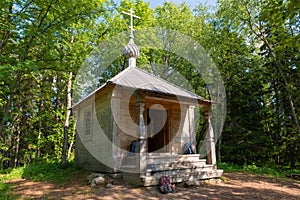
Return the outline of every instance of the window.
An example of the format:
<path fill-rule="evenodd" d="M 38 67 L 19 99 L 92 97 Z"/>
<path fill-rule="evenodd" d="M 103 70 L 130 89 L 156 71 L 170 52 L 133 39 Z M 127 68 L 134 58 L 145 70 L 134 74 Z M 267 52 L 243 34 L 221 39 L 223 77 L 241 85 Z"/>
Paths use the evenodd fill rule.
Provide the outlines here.
<path fill-rule="evenodd" d="M 91 109 L 87 109 L 89 110 L 85 111 L 85 117 L 84 115 L 85 121 L 85 135 L 91 135 L 91 130 L 92 118 L 92 114 Z"/>

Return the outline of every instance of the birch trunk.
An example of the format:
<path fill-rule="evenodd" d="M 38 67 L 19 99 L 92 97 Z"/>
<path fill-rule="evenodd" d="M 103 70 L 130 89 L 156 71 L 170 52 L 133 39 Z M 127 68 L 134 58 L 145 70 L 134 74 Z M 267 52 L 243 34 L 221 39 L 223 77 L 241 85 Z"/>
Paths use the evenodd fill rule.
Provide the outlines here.
<path fill-rule="evenodd" d="M 69 146 L 67 157 L 69 160 L 71 157 L 72 149 L 74 144 L 76 132 L 75 130 L 72 136 L 72 139 Z M 75 129 L 76 131 L 76 124 L 74 124 Z"/>
<path fill-rule="evenodd" d="M 63 142 L 62 157 L 62 165 L 63 167 L 66 166 L 67 162 L 67 155 L 66 157 L 68 142 L 68 137 L 69 123 L 71 112 L 71 95 L 72 81 L 72 77 L 73 75 L 71 71 L 69 74 L 69 77 L 67 85 L 67 106 L 66 117 L 64 125 L 64 138 Z"/>

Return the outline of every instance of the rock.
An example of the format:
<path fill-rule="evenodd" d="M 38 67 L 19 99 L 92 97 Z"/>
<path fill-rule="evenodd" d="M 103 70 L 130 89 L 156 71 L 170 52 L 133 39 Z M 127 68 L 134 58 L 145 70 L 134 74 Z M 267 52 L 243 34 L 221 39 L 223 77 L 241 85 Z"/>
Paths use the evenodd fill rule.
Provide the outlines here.
<path fill-rule="evenodd" d="M 218 184 L 222 183 L 222 180 L 218 178 L 213 178 L 215 179 L 210 179 L 205 183 L 212 184 Z"/>
<path fill-rule="evenodd" d="M 99 177 L 105 178 L 103 177 L 106 175 L 98 173 L 97 173 L 93 173 L 87 176 L 87 180 L 88 184 L 91 184 L 94 178 Z"/>
<path fill-rule="evenodd" d="M 203 186 L 204 185 L 204 181 L 195 180 L 193 181 L 189 181 L 185 182 L 185 187 L 199 186 Z"/>
<path fill-rule="evenodd" d="M 217 180 L 216 178 L 216 183 L 221 184 L 223 181 L 222 180 L 218 178 Z"/>
<path fill-rule="evenodd" d="M 211 179 L 210 178 L 209 183 L 213 184 L 217 182 L 216 181 L 215 179 Z"/>
<path fill-rule="evenodd" d="M 106 184 L 106 186 L 104 187 L 108 188 L 112 188 L 114 186 L 111 184 Z"/>
<path fill-rule="evenodd" d="M 94 186 L 100 185 L 105 183 L 105 178 L 103 177 L 96 177 L 92 180 L 91 185 L 91 187 L 96 187 Z"/>

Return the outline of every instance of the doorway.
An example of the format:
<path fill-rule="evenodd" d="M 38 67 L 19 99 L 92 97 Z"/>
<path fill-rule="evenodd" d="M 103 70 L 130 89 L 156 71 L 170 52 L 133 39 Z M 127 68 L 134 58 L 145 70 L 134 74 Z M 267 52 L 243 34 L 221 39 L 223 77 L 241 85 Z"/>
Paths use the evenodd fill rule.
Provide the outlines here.
<path fill-rule="evenodd" d="M 162 110 L 154 109 L 150 108 L 152 109 L 147 109 L 147 121 L 148 145 L 148 152 L 154 152 L 161 153 L 166 152 L 168 151 L 167 146 L 169 142 L 168 121 L 168 115 L 166 110 Z"/>

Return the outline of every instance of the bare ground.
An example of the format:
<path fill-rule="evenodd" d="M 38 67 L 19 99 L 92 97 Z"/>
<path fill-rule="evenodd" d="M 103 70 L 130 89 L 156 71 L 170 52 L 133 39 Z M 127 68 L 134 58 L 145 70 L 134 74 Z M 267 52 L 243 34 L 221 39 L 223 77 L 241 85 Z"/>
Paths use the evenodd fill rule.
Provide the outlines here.
<path fill-rule="evenodd" d="M 210 183 L 202 186 L 186 188 L 182 185 L 176 185 L 176 192 L 172 194 L 162 194 L 159 192 L 157 187 L 142 187 L 138 188 L 123 183 L 119 181 L 115 182 L 113 188 L 105 188 L 103 185 L 96 188 L 92 188 L 88 185 L 86 185 L 86 174 L 82 173 L 74 174 L 74 178 L 70 182 L 63 184 L 57 184 L 46 182 L 34 182 L 29 180 L 21 179 L 10 181 L 13 190 L 12 193 L 19 199 L 70 199 L 74 200 L 81 199 L 102 199 L 106 200 L 127 199 L 149 199 L 153 200 L 174 199 L 209 199 L 222 200 L 226 199 L 230 200 L 235 199 L 247 200 L 260 199 L 271 200 L 275 199 L 290 200 L 300 200 L 300 181 L 284 178 L 271 178 L 264 176 L 252 175 L 241 173 L 228 173 L 224 174 L 226 181 L 221 183 Z"/>

